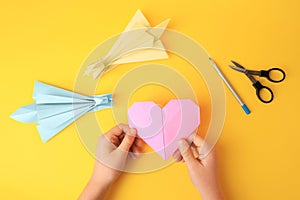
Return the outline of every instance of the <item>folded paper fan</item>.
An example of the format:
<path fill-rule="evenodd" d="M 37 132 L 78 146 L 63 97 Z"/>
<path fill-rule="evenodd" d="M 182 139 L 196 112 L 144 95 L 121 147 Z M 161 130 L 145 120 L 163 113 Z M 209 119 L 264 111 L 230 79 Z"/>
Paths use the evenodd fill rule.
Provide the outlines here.
<path fill-rule="evenodd" d="M 37 128 L 39 132 L 41 138 L 44 143 L 53 137 L 65 128 L 74 121 L 76 120 L 86 113 L 100 110 L 113 107 L 112 94 L 108 94 L 92 96 L 86 96 L 69 91 L 46 84 L 39 82 L 35 82 L 34 88 L 33 99 L 35 99 L 35 103 L 25 106 L 20 108 L 10 116 L 12 118 L 18 121 L 25 123 L 36 123 L 38 124 Z"/>
<path fill-rule="evenodd" d="M 163 33 L 169 22 L 169 19 L 166 20 L 154 27 L 150 27 L 149 23 L 140 10 L 138 10 L 124 31 L 120 36 L 109 52 L 105 56 L 100 58 L 94 62 L 88 65 L 85 75 L 92 75 L 94 79 L 98 78 L 101 74 L 110 69 L 120 64 L 130 63 L 137 62 L 153 60 L 164 59 L 168 58 L 168 54 L 166 52 L 163 44 L 160 39 Z"/>

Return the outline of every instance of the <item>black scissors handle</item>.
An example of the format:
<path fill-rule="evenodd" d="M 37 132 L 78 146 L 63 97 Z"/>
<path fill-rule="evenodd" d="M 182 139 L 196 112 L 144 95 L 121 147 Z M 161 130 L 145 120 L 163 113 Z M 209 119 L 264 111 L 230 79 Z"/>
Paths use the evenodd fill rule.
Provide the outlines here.
<path fill-rule="evenodd" d="M 269 81 L 279 83 L 277 82 L 281 82 L 285 79 L 286 75 L 284 71 L 282 69 L 278 68 L 272 68 L 268 70 L 261 70 L 260 73 L 261 73 L 260 76 L 262 77 L 266 77 Z M 276 71 L 281 73 L 282 74 L 282 78 L 278 80 L 276 79 L 272 79 L 270 74 L 272 73 L 270 72 L 276 72 Z"/>
<path fill-rule="evenodd" d="M 268 103 L 272 102 L 274 96 L 272 91 L 271 89 L 267 87 L 262 85 L 259 81 L 257 81 L 252 85 L 254 86 L 256 90 L 256 94 L 260 101 L 262 101 L 264 103 Z M 270 96 L 270 97 L 271 98 L 267 99 L 262 98 L 261 94 L 262 90 L 265 90 L 269 92 Z"/>

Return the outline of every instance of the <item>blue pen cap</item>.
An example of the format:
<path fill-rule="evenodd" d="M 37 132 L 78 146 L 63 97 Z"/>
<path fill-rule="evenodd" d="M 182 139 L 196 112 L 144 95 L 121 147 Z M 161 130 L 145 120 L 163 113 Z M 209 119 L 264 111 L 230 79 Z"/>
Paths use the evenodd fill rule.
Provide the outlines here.
<path fill-rule="evenodd" d="M 250 110 L 248 108 L 244 103 L 242 106 L 242 107 L 245 112 L 247 115 L 250 114 Z"/>

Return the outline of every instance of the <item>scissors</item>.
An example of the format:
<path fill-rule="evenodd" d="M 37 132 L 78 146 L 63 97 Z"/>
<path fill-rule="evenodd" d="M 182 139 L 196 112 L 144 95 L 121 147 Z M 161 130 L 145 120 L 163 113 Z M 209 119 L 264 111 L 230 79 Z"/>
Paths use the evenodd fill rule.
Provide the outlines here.
<path fill-rule="evenodd" d="M 268 70 L 262 70 L 258 71 L 254 70 L 248 70 L 238 63 L 234 61 L 230 61 L 236 66 L 229 65 L 229 67 L 235 70 L 243 73 L 249 78 L 252 83 L 253 86 L 256 90 L 256 94 L 260 101 L 261 101 L 264 103 L 268 103 L 272 102 L 274 96 L 272 90 L 268 87 L 263 85 L 252 76 L 258 76 L 267 78 L 270 81 L 276 83 L 281 82 L 285 79 L 286 75 L 284 71 L 282 69 L 278 68 L 272 68 Z M 272 72 L 276 72 L 281 74 L 282 75 L 280 79 L 276 79 L 272 78 L 271 73 L 274 73 Z M 263 97 L 262 94 L 264 90 L 270 94 L 268 98 L 267 97 Z"/>

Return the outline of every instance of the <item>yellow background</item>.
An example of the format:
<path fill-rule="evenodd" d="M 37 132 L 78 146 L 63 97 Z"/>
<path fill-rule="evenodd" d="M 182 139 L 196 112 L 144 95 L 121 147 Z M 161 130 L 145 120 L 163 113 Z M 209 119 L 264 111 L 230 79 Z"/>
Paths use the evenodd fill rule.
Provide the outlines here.
<path fill-rule="evenodd" d="M 201 44 L 217 62 L 252 111 L 249 116 L 246 115 L 226 88 L 227 111 L 225 124 L 218 145 L 219 170 L 222 187 L 228 199 L 300 199 L 299 122 L 299 89 L 300 65 L 299 61 L 300 31 L 300 4 L 298 0 L 276 0 L 260 1 L 256 0 L 202 1 L 139 0 L 135 1 L 22 1 L 2 1 L 0 5 L 0 93 L 0 130 L 1 134 L 0 145 L 0 199 L 76 199 L 92 173 L 93 159 L 81 144 L 74 125 L 70 126 L 48 143 L 42 143 L 34 125 L 26 125 L 10 119 L 9 115 L 21 106 L 31 103 L 34 80 L 38 80 L 71 90 L 81 64 L 90 52 L 100 43 L 109 37 L 122 31 L 138 8 L 142 10 L 151 23 L 155 25 L 167 18 L 171 18 L 169 28 L 177 30 L 193 38 Z M 115 183 L 106 199 L 200 199 L 199 194 L 190 182 L 185 165 L 180 163 L 152 173 L 140 174 L 125 174 Z M 258 69 L 280 67 L 286 71 L 287 77 L 283 83 L 275 84 L 262 80 L 263 83 L 271 87 L 275 95 L 274 101 L 269 105 L 259 102 L 249 81 L 242 75 L 231 70 L 227 66 L 232 58 L 249 68 Z M 101 125 L 106 132 L 113 124 L 113 120 Z M 191 74 L 191 81 L 196 88 L 197 80 Z M 148 87 L 138 92 L 147 96 Z M 175 68 L 180 68 L 180 62 L 173 64 Z M 113 73 L 117 81 L 118 69 Z M 120 72 L 124 72 L 125 68 L 120 67 Z"/>

